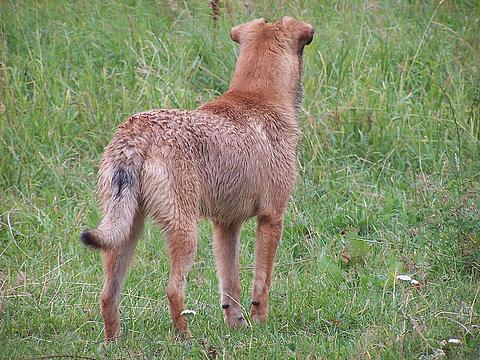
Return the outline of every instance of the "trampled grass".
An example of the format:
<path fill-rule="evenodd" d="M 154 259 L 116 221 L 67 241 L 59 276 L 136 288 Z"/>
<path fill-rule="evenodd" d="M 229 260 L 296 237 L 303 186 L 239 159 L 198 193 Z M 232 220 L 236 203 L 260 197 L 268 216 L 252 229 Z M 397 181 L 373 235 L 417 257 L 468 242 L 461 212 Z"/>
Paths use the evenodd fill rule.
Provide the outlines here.
<path fill-rule="evenodd" d="M 477 1 L 277 1 L 221 2 L 221 13 L 215 30 L 207 1 L 147 1 L 1 2 L 0 143 L 0 357 L 33 358 L 44 356 L 206 358 L 441 358 L 478 358 L 480 354 L 480 66 L 480 8 Z M 102 277 L 100 255 L 82 247 L 77 237 L 82 229 L 97 222 L 96 171 L 101 153 L 118 125 L 129 114 L 153 108 L 191 108 L 227 90 L 238 50 L 228 35 L 230 27 L 254 17 L 278 18 L 288 13 L 316 25 L 316 38 L 305 51 L 304 100 L 301 115 L 302 140 L 299 146 L 299 179 L 287 216 L 284 236 L 278 252 L 268 324 L 232 332 L 223 324 L 210 242 L 211 230 L 207 223 L 201 223 L 199 252 L 187 286 L 187 307 L 198 312 L 190 319 L 193 341 L 179 340 L 171 328 L 165 293 L 168 275 L 168 262 L 160 232 L 149 222 L 125 285 L 121 301 L 123 340 L 116 344 L 104 344 L 101 318 L 98 308 Z M 248 310 L 255 224 L 252 220 L 242 232 L 242 303 Z M 400 274 L 413 276 L 418 285 L 394 279 Z M 461 340 L 460 344 L 448 344 L 450 338 Z"/>

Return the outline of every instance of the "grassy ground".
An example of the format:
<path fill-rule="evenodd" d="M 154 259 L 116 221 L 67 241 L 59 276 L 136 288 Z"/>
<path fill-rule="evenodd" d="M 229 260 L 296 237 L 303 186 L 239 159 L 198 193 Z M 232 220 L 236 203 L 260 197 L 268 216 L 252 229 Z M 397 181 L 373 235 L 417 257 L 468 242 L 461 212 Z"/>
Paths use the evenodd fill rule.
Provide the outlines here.
<path fill-rule="evenodd" d="M 0 190 L 0 357 L 30 358 L 44 356 L 206 358 L 424 358 L 480 358 L 480 8 L 477 1 L 301 1 L 250 1 L 247 9 L 242 2 L 223 1 L 217 30 L 213 29 L 207 0 L 182 2 L 172 9 L 167 1 L 0 2 Z M 271 315 L 268 324 L 230 332 L 223 323 L 210 244 L 211 227 L 202 222 L 199 253 L 187 287 L 187 307 L 198 313 L 190 319 L 194 340 L 187 342 L 177 338 L 171 328 L 165 294 L 169 265 L 160 232 L 149 222 L 124 288 L 121 306 L 123 338 L 118 344 L 104 344 L 98 307 L 102 276 L 99 254 L 81 247 L 77 236 L 86 225 L 94 225 L 99 217 L 95 194 L 97 165 L 102 151 L 119 123 L 129 114 L 157 107 L 193 108 L 227 89 L 238 50 L 227 34 L 231 26 L 254 17 L 278 18 L 287 13 L 315 24 L 317 36 L 305 52 L 304 101 L 301 116 L 302 137 L 298 159 L 300 177 L 289 208 L 271 295 Z M 242 232 L 242 303 L 248 307 L 255 226 L 252 220 Z M 394 278 L 407 273 L 420 282 L 416 286 Z M 462 341 L 457 345 L 447 343 L 451 337 Z"/>

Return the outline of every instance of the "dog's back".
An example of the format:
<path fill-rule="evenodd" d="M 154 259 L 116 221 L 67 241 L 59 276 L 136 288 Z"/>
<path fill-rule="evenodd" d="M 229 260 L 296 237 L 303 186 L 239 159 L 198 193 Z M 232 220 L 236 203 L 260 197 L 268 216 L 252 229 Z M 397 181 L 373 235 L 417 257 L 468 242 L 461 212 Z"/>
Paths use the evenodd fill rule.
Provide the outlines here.
<path fill-rule="evenodd" d="M 181 211 L 191 212 L 188 216 L 204 216 L 220 223 L 242 222 L 271 208 L 276 208 L 285 203 L 291 192 L 295 179 L 295 149 L 298 129 L 293 125 L 287 125 L 284 117 L 273 109 L 257 106 L 234 99 L 227 104 L 222 100 L 204 105 L 198 110 L 189 111 L 173 110 L 153 110 L 133 115 L 123 124 L 107 149 L 107 154 L 118 147 L 125 153 L 125 136 L 132 140 L 130 155 L 140 152 L 145 160 L 141 166 L 140 188 L 141 202 L 147 213 L 152 215 L 167 229 L 180 216 L 175 214 L 178 201 L 189 205 Z M 105 156 L 101 168 L 110 167 L 111 156 Z"/>

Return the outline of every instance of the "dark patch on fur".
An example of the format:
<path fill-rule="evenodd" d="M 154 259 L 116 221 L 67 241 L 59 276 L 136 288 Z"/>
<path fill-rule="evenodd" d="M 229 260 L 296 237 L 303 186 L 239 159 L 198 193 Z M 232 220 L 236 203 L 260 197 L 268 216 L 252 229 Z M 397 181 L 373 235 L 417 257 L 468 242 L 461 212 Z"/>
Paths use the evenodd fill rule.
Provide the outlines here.
<path fill-rule="evenodd" d="M 260 302 L 258 301 L 251 301 L 251 304 L 255 306 L 259 306 L 260 304 Z"/>
<path fill-rule="evenodd" d="M 94 249 L 102 249 L 102 245 L 99 241 L 89 230 L 86 230 L 81 233 L 80 238 L 83 243 L 87 246 Z"/>
<path fill-rule="evenodd" d="M 229 308 L 229 304 L 223 304 L 222 307 L 222 309 L 226 309 Z"/>
<path fill-rule="evenodd" d="M 114 193 L 115 198 L 119 198 L 121 195 L 123 190 L 133 185 L 134 177 L 131 171 L 127 169 L 127 170 L 122 167 L 119 167 L 114 173 L 112 179 L 112 188 L 116 189 L 115 195 Z"/>
<path fill-rule="evenodd" d="M 301 103 L 303 99 L 303 88 L 301 80 L 301 75 L 303 72 L 303 61 L 302 56 L 300 53 L 299 62 L 299 73 L 295 88 L 294 95 L 294 107 L 297 113 L 297 115 L 300 111 L 300 109 Z M 302 47 L 302 51 L 303 53 L 303 49 Z"/>

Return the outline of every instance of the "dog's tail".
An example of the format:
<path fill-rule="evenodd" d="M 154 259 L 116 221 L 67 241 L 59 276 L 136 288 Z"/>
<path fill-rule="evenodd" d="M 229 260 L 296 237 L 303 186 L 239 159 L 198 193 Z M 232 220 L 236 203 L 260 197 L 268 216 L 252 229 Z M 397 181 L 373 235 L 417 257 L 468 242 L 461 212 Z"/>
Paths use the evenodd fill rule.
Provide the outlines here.
<path fill-rule="evenodd" d="M 139 212 L 140 200 L 140 175 L 144 157 L 137 148 L 125 144 L 120 137 L 117 141 L 113 140 L 104 153 L 99 173 L 99 191 L 102 208 L 102 219 L 97 228 L 83 231 L 80 237 L 83 243 L 95 249 L 107 250 L 118 247 L 129 240 L 134 225 L 135 219 Z"/>

